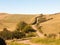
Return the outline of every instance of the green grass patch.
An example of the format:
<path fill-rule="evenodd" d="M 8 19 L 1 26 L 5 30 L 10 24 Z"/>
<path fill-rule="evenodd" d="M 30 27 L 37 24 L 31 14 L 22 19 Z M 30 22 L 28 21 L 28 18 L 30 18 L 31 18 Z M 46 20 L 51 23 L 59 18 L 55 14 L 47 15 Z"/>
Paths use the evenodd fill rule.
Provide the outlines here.
<path fill-rule="evenodd" d="M 38 38 L 34 38 L 30 40 L 32 43 L 44 44 L 49 45 L 60 45 L 60 39 L 50 39 L 46 38 L 44 39 Z"/>
<path fill-rule="evenodd" d="M 28 45 L 30 44 L 19 43 L 15 42 L 11 42 L 7 45 Z"/>

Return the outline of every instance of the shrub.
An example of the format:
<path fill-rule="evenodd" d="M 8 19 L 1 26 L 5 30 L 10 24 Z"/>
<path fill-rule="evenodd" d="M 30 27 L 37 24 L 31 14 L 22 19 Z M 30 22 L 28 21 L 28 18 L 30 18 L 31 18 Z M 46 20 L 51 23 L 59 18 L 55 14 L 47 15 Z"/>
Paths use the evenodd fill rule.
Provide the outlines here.
<path fill-rule="evenodd" d="M 18 23 L 17 26 L 17 30 L 22 31 L 27 24 L 23 21 L 22 21 Z"/>
<path fill-rule="evenodd" d="M 47 36 L 47 34 L 44 34 L 44 36 Z"/>
<path fill-rule="evenodd" d="M 17 31 L 14 31 L 13 33 L 13 37 L 17 39 L 22 38 L 26 37 L 25 36 L 25 33 Z"/>
<path fill-rule="evenodd" d="M 11 32 L 6 29 L 8 28 L 4 28 L 3 31 L 0 32 L 0 37 L 2 37 L 4 39 L 12 39 L 12 33 Z"/>
<path fill-rule="evenodd" d="M 23 32 L 27 33 L 32 32 L 36 32 L 36 30 L 35 30 L 29 25 L 27 25 L 23 30 Z"/>
<path fill-rule="evenodd" d="M 28 33 L 26 36 L 29 37 L 35 37 L 37 34 L 33 32 Z"/>
<path fill-rule="evenodd" d="M 56 38 L 56 34 L 50 34 L 49 33 L 48 38 Z"/>

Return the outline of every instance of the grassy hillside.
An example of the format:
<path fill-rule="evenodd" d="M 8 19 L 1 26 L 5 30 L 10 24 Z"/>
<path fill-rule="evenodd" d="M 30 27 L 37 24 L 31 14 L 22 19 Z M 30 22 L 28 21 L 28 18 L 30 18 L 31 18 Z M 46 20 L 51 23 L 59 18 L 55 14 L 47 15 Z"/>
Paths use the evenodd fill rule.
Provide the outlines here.
<path fill-rule="evenodd" d="M 6 14 L 8 13 L 4 14 L 6 13 L 1 13 L 0 16 L 0 30 L 1 30 L 6 27 L 7 28 L 12 31 L 13 30 L 15 29 L 17 23 L 21 21 L 24 21 L 29 24 L 33 21 L 31 20 L 37 15 L 33 14 L 35 15 L 31 14 L 32 15 L 28 14 Z"/>
<path fill-rule="evenodd" d="M 60 31 L 60 13 L 56 13 L 58 14 L 52 14 L 46 17 L 47 18 L 54 18 L 51 20 L 47 21 L 43 23 L 41 23 L 42 28 L 43 32 L 47 34 L 54 33 L 58 34 Z"/>
<path fill-rule="evenodd" d="M 12 31 L 14 30 L 18 22 L 23 21 L 24 21 L 29 24 L 33 22 L 34 22 L 34 18 L 39 14 L 10 14 L 4 13 L 0 13 L 0 30 L 1 30 L 6 27 L 7 28 Z M 40 24 L 42 27 L 42 31 L 47 34 L 52 33 L 59 33 L 60 31 L 60 13 L 55 13 L 57 14 L 46 14 L 46 16 L 44 17 L 48 18 L 46 19 L 53 18 L 53 19 L 47 21 Z"/>

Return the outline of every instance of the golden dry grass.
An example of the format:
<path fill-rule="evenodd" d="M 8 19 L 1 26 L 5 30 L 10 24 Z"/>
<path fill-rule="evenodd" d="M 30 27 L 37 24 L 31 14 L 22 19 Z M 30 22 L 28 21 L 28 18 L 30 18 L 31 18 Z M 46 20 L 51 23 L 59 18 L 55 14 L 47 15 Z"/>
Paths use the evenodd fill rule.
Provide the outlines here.
<path fill-rule="evenodd" d="M 40 14 L 10 14 L 4 13 L 0 13 L 0 30 L 1 30 L 6 27 L 7 28 L 11 31 L 13 31 L 15 28 L 18 22 L 23 21 L 24 21 L 29 24 L 33 22 L 34 22 L 34 18 Z M 42 29 L 43 32 L 48 34 L 51 33 L 56 33 L 60 32 L 60 13 L 55 13 L 57 14 L 46 14 L 46 18 L 49 19 L 50 18 L 54 18 L 51 20 L 47 21 L 43 23 L 41 23 Z"/>
<path fill-rule="evenodd" d="M 0 32 L 3 28 L 7 28 L 11 31 L 13 31 L 15 28 L 18 22 L 23 21 L 24 21 L 29 24 L 31 23 L 33 19 L 36 15 L 37 14 L 10 14 L 4 13 L 0 13 Z"/>
<path fill-rule="evenodd" d="M 47 21 L 43 23 L 41 23 L 42 28 L 43 32 L 47 34 L 54 33 L 58 34 L 60 31 L 60 13 L 58 14 L 52 14 L 46 17 L 49 18 L 54 18 L 51 20 Z"/>

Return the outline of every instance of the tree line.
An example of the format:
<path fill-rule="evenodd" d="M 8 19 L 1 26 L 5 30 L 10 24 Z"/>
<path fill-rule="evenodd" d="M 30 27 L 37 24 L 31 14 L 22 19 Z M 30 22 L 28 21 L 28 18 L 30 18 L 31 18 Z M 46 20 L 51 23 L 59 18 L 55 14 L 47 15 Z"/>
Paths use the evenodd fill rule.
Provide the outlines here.
<path fill-rule="evenodd" d="M 12 32 L 10 31 L 6 28 L 3 29 L 3 31 L 0 31 L 0 37 L 6 40 L 13 39 L 15 38 L 18 39 L 29 37 L 36 36 L 35 32 L 36 32 L 31 26 L 23 21 L 22 21 L 18 23 L 16 29 L 13 31 Z"/>

